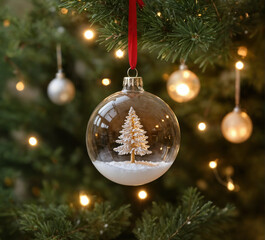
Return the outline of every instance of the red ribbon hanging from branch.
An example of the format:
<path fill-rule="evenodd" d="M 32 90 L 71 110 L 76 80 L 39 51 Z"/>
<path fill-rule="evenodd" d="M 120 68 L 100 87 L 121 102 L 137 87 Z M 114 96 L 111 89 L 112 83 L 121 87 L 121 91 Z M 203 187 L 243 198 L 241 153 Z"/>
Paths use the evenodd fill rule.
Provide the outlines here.
<path fill-rule="evenodd" d="M 129 20 L 128 25 L 129 23 L 128 30 L 128 48 L 129 58 L 129 62 L 131 69 L 135 69 L 136 68 L 137 60 L 137 9 L 136 2 L 141 8 L 144 6 L 144 2 L 141 0 L 129 0 Z"/>

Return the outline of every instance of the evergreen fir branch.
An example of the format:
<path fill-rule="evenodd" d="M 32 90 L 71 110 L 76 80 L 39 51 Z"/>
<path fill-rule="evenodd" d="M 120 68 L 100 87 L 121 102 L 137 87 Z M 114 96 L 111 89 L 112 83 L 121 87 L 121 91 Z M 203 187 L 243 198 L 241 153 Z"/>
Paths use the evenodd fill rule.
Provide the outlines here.
<path fill-rule="evenodd" d="M 245 38 L 245 29 L 249 29 L 251 35 L 257 34 L 257 30 L 253 26 L 253 22 L 263 18 L 263 13 L 259 9 L 265 5 L 260 1 L 253 3 L 248 0 L 242 1 L 239 3 L 233 0 L 225 1 L 217 1 L 171 0 L 153 0 L 151 1 L 145 0 L 145 6 L 142 10 L 138 9 L 138 37 L 139 45 L 142 49 L 146 49 L 150 52 L 156 52 L 159 58 L 167 61 L 170 60 L 174 62 L 180 59 L 191 60 L 205 68 L 210 63 L 214 63 L 221 60 L 225 60 L 232 55 L 231 51 L 236 47 L 233 40 L 236 38 Z M 107 0 L 103 1 L 87 0 L 63 0 L 60 6 L 70 9 L 75 9 L 86 14 L 89 20 L 92 24 L 96 23 L 99 27 L 99 42 L 105 45 L 108 51 L 114 48 L 122 48 L 123 49 L 127 47 L 128 8 L 128 1 L 113 1 Z M 248 19 L 245 15 L 246 11 L 252 18 Z M 249 9 L 249 4 L 253 6 Z"/>
<path fill-rule="evenodd" d="M 134 231 L 137 239 L 143 239 L 147 240 L 156 239 L 167 239 L 186 240 L 193 239 L 195 235 L 197 239 L 206 239 L 205 234 L 209 237 L 213 236 L 213 233 L 223 230 L 224 224 L 230 220 L 233 215 L 233 207 L 227 205 L 225 208 L 221 209 L 215 206 L 210 202 L 206 202 L 196 189 L 192 188 L 186 190 L 182 198 L 182 204 L 176 209 L 170 204 L 160 204 L 154 203 L 151 209 L 144 212 L 141 220 L 137 221 Z"/>
<path fill-rule="evenodd" d="M 24 209 L 19 211 L 19 226 L 21 231 L 25 232 L 26 235 L 34 237 L 34 239 L 45 240 L 59 240 L 74 239 L 78 240 L 85 239 L 89 239 L 93 240 L 98 239 L 115 239 L 122 232 L 126 229 L 129 224 L 130 211 L 129 210 L 129 205 L 125 205 L 116 210 L 113 209 L 109 203 L 103 203 L 95 205 L 93 209 L 78 209 L 72 208 L 66 205 L 42 207 L 35 205 L 26 205 Z"/>

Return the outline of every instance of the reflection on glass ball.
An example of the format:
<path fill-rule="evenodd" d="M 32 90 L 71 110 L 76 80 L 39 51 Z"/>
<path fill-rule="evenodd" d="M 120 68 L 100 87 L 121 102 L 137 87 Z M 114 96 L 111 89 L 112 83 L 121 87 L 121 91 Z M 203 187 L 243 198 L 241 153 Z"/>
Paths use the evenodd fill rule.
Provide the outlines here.
<path fill-rule="evenodd" d="M 200 88 L 200 83 L 198 78 L 194 73 L 187 69 L 185 65 L 184 66 L 182 65 L 179 70 L 172 73 L 169 78 L 167 85 L 167 90 L 170 97 L 174 100 L 178 102 L 186 102 L 191 100 L 197 96 L 199 92 Z"/>
<path fill-rule="evenodd" d="M 156 96 L 143 90 L 142 85 L 142 79 L 138 77 L 129 77 L 124 79 L 124 87 L 122 91 L 113 94 L 101 102 L 93 112 L 88 123 L 86 138 L 88 153 L 94 165 L 101 174 L 110 180 L 119 184 L 135 186 L 145 184 L 158 178 L 164 174 L 170 167 L 174 161 L 179 150 L 180 142 L 180 131 L 178 122 L 176 116 L 166 103 Z"/>
<path fill-rule="evenodd" d="M 51 81 L 48 86 L 47 92 L 49 97 L 52 102 L 58 105 L 62 105 L 68 103 L 73 100 L 73 99 L 75 95 L 75 88 L 72 82 L 69 80 L 65 78 L 64 74 L 59 72 L 59 73 L 56 74 L 56 78 Z"/>
<path fill-rule="evenodd" d="M 235 108 L 234 110 L 226 115 L 222 121 L 221 127 L 223 136 L 229 141 L 233 143 L 241 143 L 245 141 L 251 136 L 252 132 L 252 128 L 253 128 L 251 119 L 250 118 L 247 114 L 247 113 L 242 111 L 238 108 Z"/>

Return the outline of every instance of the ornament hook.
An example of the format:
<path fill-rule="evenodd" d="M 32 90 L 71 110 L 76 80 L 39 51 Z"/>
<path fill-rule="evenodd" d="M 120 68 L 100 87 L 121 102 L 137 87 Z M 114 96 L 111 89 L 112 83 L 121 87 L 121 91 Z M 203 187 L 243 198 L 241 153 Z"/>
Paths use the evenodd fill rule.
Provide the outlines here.
<path fill-rule="evenodd" d="M 130 75 L 130 70 L 135 70 L 135 77 L 138 77 L 138 70 L 136 68 L 132 69 L 131 66 L 127 71 L 127 76 L 129 77 L 133 77 L 131 76 Z"/>
<path fill-rule="evenodd" d="M 181 58 L 180 60 L 180 64 L 179 68 L 180 70 L 184 70 L 187 69 L 187 65 L 184 63 L 186 62 L 184 58 Z"/>
<path fill-rule="evenodd" d="M 62 72 L 62 57 L 61 44 L 58 43 L 56 47 L 56 51 L 57 59 L 58 72 L 62 73 L 60 72 Z"/>

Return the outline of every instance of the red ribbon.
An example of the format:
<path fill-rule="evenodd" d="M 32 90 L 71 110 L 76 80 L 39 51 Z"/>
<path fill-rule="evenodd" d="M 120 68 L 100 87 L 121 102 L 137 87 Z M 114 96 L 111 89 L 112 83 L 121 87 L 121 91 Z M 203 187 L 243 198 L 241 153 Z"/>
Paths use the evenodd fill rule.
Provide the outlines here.
<path fill-rule="evenodd" d="M 144 5 L 144 2 L 141 0 L 129 0 L 129 13 L 128 40 L 128 46 L 129 62 L 131 69 L 135 69 L 136 68 L 137 60 L 137 12 L 136 1 L 140 7 L 141 9 Z"/>

